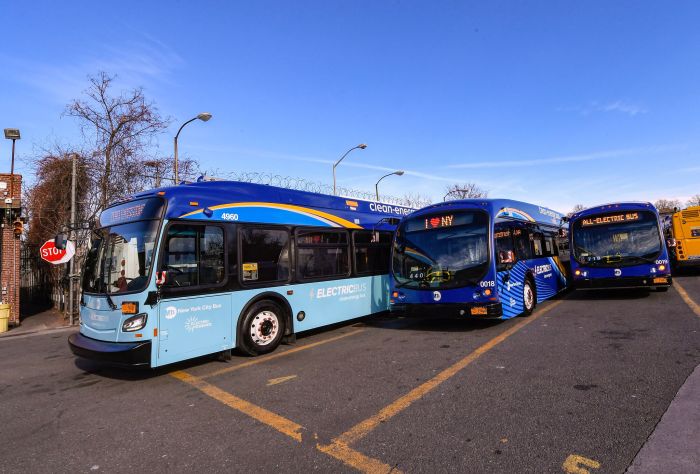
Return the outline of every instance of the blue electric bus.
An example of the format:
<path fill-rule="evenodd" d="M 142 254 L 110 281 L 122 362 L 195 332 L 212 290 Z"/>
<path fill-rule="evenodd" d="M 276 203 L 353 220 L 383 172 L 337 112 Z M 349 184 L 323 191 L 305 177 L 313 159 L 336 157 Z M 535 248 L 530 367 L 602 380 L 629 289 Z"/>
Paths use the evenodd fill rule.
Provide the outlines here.
<path fill-rule="evenodd" d="M 536 205 L 505 199 L 467 199 L 436 204 L 417 211 L 402 219 L 395 233 L 392 255 L 392 291 L 390 301 L 390 311 L 408 315 L 433 314 L 445 317 L 464 317 L 506 319 L 522 314 L 526 316 L 532 313 L 537 303 L 550 298 L 567 286 L 566 264 L 559 259 L 559 240 L 563 216 L 558 212 Z"/>
<path fill-rule="evenodd" d="M 388 310 L 390 249 L 393 231 L 400 218 L 413 210 L 406 207 L 279 188 L 271 186 L 227 181 L 205 181 L 143 192 L 102 212 L 84 267 L 79 332 L 69 337 L 70 348 L 78 356 L 124 365 L 155 367 L 207 354 L 221 353 L 226 357 L 234 347 L 255 356 L 273 351 L 285 337 L 292 338 L 296 333 Z"/>
<path fill-rule="evenodd" d="M 569 220 L 569 231 L 573 280 L 573 286 L 578 289 L 615 288 L 649 288 L 667 292 L 672 283 L 668 254 L 657 210 L 651 203 L 635 202 L 620 202 L 593 207 L 573 214 Z"/>

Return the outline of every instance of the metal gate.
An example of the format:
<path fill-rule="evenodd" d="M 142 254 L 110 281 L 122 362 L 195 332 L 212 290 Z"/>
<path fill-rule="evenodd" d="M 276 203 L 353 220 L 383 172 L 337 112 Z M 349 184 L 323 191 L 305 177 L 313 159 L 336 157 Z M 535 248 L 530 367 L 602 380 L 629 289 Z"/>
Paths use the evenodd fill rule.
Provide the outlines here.
<path fill-rule="evenodd" d="M 50 309 L 53 305 L 56 298 L 61 292 L 60 285 L 52 273 L 52 266 L 42 260 L 39 256 L 39 249 L 22 241 L 20 255 L 20 315 L 26 316 Z"/>

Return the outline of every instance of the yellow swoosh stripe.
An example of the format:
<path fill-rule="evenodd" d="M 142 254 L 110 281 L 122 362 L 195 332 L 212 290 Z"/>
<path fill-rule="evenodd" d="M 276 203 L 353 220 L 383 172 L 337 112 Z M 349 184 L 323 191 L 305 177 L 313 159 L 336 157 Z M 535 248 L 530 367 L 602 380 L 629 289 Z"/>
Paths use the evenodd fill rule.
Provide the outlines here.
<path fill-rule="evenodd" d="M 213 210 L 241 207 L 252 207 L 256 206 L 276 208 L 302 213 L 310 214 L 316 217 L 319 217 L 335 223 L 347 228 L 360 229 L 363 227 L 340 217 L 318 210 L 295 205 L 264 202 L 242 202 L 240 203 L 232 203 L 217 205 L 209 208 Z M 182 218 L 197 214 L 203 212 L 203 209 L 199 209 L 180 216 Z"/>

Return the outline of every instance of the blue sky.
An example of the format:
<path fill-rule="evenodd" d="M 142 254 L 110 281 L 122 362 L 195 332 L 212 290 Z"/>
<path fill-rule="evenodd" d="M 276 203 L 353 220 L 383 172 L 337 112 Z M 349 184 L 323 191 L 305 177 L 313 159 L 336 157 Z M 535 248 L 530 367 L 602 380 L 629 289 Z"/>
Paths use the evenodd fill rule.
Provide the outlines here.
<path fill-rule="evenodd" d="M 87 87 L 86 76 L 102 70 L 118 75 L 118 88 L 142 87 L 174 125 L 159 141 L 160 153 L 171 153 L 172 136 L 181 122 L 204 110 L 214 114 L 211 122 L 190 124 L 180 137 L 180 150 L 212 170 L 267 172 L 331 183 L 331 163 L 350 147 L 365 141 L 369 148 L 352 152 L 338 168 L 338 184 L 371 191 L 380 175 L 402 168 L 407 174 L 382 181 L 381 191 L 399 197 L 410 190 L 440 201 L 446 185 L 472 180 L 488 190 L 492 196 L 527 200 L 566 212 L 576 203 L 587 205 L 626 199 L 687 198 L 700 192 L 700 7 L 697 2 L 612 2 L 604 1 L 496 2 L 341 1 L 295 2 L 3 2 L 3 26 L 0 30 L 0 127 L 21 127 L 18 155 L 27 158 L 52 142 L 78 143 L 81 139 L 75 120 L 61 115 L 67 103 Z M 1 140 L 0 158 L 9 170 L 9 142 Z M 29 175 L 26 163 L 19 163 L 19 171 Z"/>

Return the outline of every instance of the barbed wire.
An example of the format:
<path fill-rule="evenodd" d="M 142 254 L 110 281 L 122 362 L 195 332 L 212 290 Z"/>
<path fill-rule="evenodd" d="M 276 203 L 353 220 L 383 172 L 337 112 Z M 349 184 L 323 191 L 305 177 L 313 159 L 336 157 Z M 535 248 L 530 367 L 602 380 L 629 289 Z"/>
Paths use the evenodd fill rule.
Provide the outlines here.
<path fill-rule="evenodd" d="M 225 173 L 220 177 L 213 178 L 216 179 L 227 179 L 244 182 L 269 185 L 289 189 L 333 195 L 333 187 L 328 184 L 297 177 L 261 172 L 243 171 L 233 172 Z M 380 201 L 384 203 L 399 205 L 409 207 L 422 207 L 427 206 L 431 202 L 419 198 L 403 197 L 405 198 L 388 195 L 380 195 Z M 340 186 L 336 186 L 336 194 L 340 196 L 372 201 L 376 200 L 376 195 L 371 192 Z"/>

